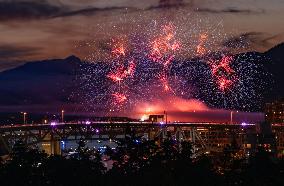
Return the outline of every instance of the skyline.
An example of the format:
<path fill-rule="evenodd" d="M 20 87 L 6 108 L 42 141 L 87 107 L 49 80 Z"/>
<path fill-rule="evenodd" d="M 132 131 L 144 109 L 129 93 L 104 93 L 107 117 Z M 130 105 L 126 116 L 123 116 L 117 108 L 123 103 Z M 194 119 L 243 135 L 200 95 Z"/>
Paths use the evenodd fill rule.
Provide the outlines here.
<path fill-rule="evenodd" d="M 284 22 L 284 0 L 104 0 L 0 0 L 0 185 L 83 186 L 101 185 L 108 186 L 152 186 L 218 185 L 223 186 L 284 185 Z"/>
<path fill-rule="evenodd" d="M 4 113 L 5 110 L 10 112 L 17 111 L 40 112 L 53 112 L 55 113 L 62 108 L 66 109 L 70 113 L 83 113 L 87 111 L 106 109 L 100 104 L 96 105 L 93 99 L 94 94 L 88 94 L 87 89 L 83 90 L 77 85 L 85 79 L 77 80 L 82 78 L 85 71 L 84 69 L 90 69 L 85 72 L 95 71 L 97 69 L 107 68 L 89 64 L 80 68 L 81 60 L 73 55 L 65 59 L 41 61 L 26 64 L 17 68 L 0 73 L 1 95 L 0 99 L 1 105 L 1 109 Z M 223 104 L 212 104 L 216 107 L 208 106 L 206 100 L 200 100 L 188 99 L 180 94 L 179 97 L 167 93 L 157 92 L 153 89 L 152 95 L 153 99 L 147 100 L 143 99 L 138 102 L 135 108 L 140 110 L 138 110 L 133 113 L 133 108 L 131 109 L 133 114 L 141 113 L 150 106 L 156 108 L 153 110 L 158 110 L 162 112 L 163 108 L 167 108 L 172 107 L 171 112 L 189 112 L 194 110 L 205 111 L 214 111 L 221 112 L 216 108 L 222 108 Z M 269 93 L 270 100 L 283 95 L 283 91 L 281 87 L 281 83 L 277 82 L 278 88 Z M 277 74 L 277 70 L 281 70 L 279 62 L 274 66 L 267 62 L 267 68 L 271 68 L 277 76 L 273 78 L 282 81 L 281 74 Z M 101 77 L 102 73 L 96 77 L 95 74 L 88 78 L 88 82 L 96 81 L 100 77 L 103 79 L 108 77 Z M 264 54 L 267 56 L 271 56 L 270 54 L 279 51 L 280 55 L 283 48 L 283 47 L 272 49 L 270 53 Z M 248 61 L 258 60 L 258 53 L 253 57 Z M 246 55 L 250 55 L 248 53 L 235 58 L 242 58 L 247 59 Z M 242 110 L 241 103 L 238 107 L 236 104 L 233 108 Z M 282 59 L 281 56 L 275 55 L 272 59 Z M 87 93 L 88 97 L 75 96 L 78 92 L 80 96 Z M 71 73 L 75 70 L 80 70 L 83 74 L 79 73 Z M 123 108 L 121 115 L 126 114 Z M 99 87 L 98 92 L 104 93 Z M 85 84 L 87 88 L 92 88 L 87 84 Z M 249 101 L 256 103 L 254 99 Z M 187 64 L 186 61 L 181 63 Z M 177 64 L 181 62 L 173 62 Z M 153 88 L 155 86 L 148 85 Z"/>
<path fill-rule="evenodd" d="M 166 0 L 155 1 L 149 0 L 142 3 L 137 1 L 86 1 L 82 4 L 77 1 L 69 1 L 43 0 L 39 1 L 27 0 L 10 1 L 2 0 L 0 4 L 0 58 L 0 110 L 28 111 L 32 110 L 46 112 L 62 109 L 80 113 L 88 112 L 100 114 L 115 110 L 121 115 L 141 114 L 141 109 L 147 110 L 146 105 L 157 108 L 158 113 L 170 107 L 172 112 L 190 112 L 194 110 L 223 112 L 225 116 L 229 109 L 254 112 L 263 110 L 264 103 L 283 96 L 282 79 L 283 37 L 280 13 L 284 2 L 273 0 L 274 3 L 247 1 L 226 2 L 222 0 L 208 1 Z"/>

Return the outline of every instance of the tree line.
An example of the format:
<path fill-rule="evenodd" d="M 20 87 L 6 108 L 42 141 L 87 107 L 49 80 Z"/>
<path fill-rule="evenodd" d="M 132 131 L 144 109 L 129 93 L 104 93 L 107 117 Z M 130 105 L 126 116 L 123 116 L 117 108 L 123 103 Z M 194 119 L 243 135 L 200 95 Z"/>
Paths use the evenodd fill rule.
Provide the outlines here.
<path fill-rule="evenodd" d="M 16 185 L 27 186 L 25 185 L 48 186 L 95 186 L 99 185 L 106 186 L 148 186 L 152 185 L 163 186 L 184 186 L 191 185 L 195 186 L 206 185 L 251 185 L 255 186 L 278 185 L 284 185 L 284 161 L 274 157 L 268 152 L 261 148 L 258 149 L 257 153 L 247 158 L 240 158 L 236 156 L 238 149 L 233 144 L 225 148 L 223 152 L 218 154 L 208 154 L 197 157 L 192 156 L 193 148 L 193 144 L 186 141 L 179 143 L 170 138 L 161 141 L 157 140 L 146 140 L 133 136 L 129 136 L 117 143 L 117 147 L 114 149 L 107 147 L 103 153 L 95 149 L 89 149 L 83 139 L 78 142 L 78 146 L 75 153 L 64 155 L 49 155 L 37 148 L 29 148 L 20 140 L 16 141 L 9 159 L 0 161 L 0 184 L 4 186 Z M 109 162 L 110 165 L 106 166 L 104 162 Z"/>

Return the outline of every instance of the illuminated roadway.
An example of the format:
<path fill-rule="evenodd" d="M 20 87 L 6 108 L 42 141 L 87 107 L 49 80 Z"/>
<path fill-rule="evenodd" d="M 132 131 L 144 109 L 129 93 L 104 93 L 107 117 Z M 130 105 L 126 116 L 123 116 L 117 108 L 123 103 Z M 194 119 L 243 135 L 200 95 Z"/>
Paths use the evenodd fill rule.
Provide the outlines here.
<path fill-rule="evenodd" d="M 195 144 L 196 149 L 205 149 L 206 152 L 209 149 L 215 149 L 220 150 L 226 145 L 231 143 L 231 138 L 235 135 L 239 140 L 243 144 L 247 134 L 256 129 L 256 124 L 250 123 L 236 123 L 228 124 L 230 123 L 202 122 L 172 122 L 168 123 L 164 122 L 143 122 L 125 121 L 121 122 L 113 121 L 82 121 L 77 122 L 60 123 L 52 122 L 45 124 L 24 124 L 6 125 L 0 126 L 0 141 L 6 149 L 11 149 L 14 142 L 13 141 L 20 139 L 24 140 L 26 144 L 31 145 L 41 143 L 49 143 L 51 148 L 50 153 L 56 153 L 56 143 L 58 143 L 62 140 L 66 141 L 83 139 L 94 140 L 120 139 L 133 134 L 140 136 L 147 136 L 146 139 L 152 139 L 159 138 L 160 140 L 165 139 L 171 136 L 178 141 L 188 140 Z"/>
<path fill-rule="evenodd" d="M 161 122 L 125 122 L 127 121 L 121 122 L 120 122 L 98 121 L 93 121 L 95 122 L 88 122 L 90 123 L 83 122 L 79 122 L 57 123 L 51 123 L 53 122 L 46 124 L 22 124 L 4 125 L 0 126 L 0 131 L 12 130 L 31 129 L 57 128 L 75 126 L 79 127 L 90 126 L 95 127 L 93 126 L 100 127 L 118 127 L 116 126 L 125 127 L 132 127 L 136 128 L 143 127 L 147 127 L 168 126 L 166 127 L 175 126 L 179 126 L 184 127 L 188 126 L 197 127 L 220 126 L 226 127 L 235 126 L 235 127 L 242 126 L 253 126 L 256 124 L 252 123 L 233 123 L 233 124 L 217 122 L 173 122 L 169 123 Z"/>

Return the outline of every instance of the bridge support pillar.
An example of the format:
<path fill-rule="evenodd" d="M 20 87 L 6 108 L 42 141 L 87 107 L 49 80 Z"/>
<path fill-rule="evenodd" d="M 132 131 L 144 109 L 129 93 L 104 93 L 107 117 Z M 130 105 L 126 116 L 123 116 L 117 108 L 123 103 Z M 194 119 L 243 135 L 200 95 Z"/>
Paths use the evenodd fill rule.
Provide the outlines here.
<path fill-rule="evenodd" d="M 61 153 L 60 141 L 57 138 L 56 140 L 52 134 L 49 135 L 47 135 L 44 139 L 45 142 L 42 142 L 42 148 L 47 154 L 52 155 L 52 154 L 56 155 L 60 155 Z"/>
<path fill-rule="evenodd" d="M 56 140 L 53 140 L 49 143 L 51 143 L 51 153 L 55 155 L 60 155 L 61 153 L 60 141 Z"/>

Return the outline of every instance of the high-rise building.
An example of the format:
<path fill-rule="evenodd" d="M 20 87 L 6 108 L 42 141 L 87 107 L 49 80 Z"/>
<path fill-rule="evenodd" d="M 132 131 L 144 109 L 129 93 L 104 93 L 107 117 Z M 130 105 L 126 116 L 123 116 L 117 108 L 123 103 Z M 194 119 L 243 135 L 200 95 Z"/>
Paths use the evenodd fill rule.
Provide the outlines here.
<path fill-rule="evenodd" d="M 281 101 L 275 101 L 268 103 L 265 104 L 265 118 L 267 122 L 274 123 L 284 123 L 284 100 L 279 100 Z"/>

